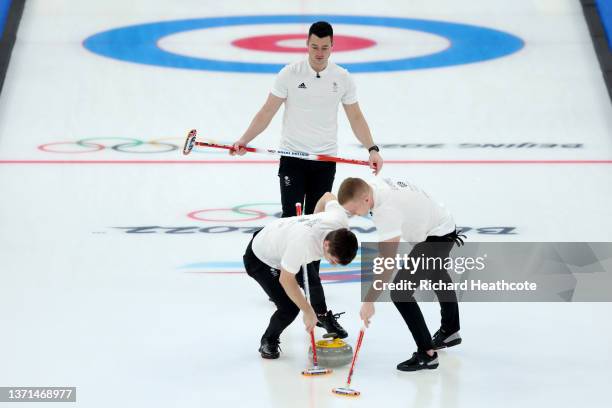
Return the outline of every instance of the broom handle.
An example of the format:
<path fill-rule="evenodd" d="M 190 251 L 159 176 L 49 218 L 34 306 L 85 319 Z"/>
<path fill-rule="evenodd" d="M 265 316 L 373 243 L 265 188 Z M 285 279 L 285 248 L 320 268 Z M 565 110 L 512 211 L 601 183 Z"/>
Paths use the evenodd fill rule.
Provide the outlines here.
<path fill-rule="evenodd" d="M 310 303 L 310 296 L 308 276 L 307 265 L 302 265 L 303 271 L 304 290 L 307 302 Z M 316 345 L 314 335 L 314 328 L 310 333 L 311 346 L 313 351 L 313 363 L 314 367 L 318 367 L 318 360 L 317 356 Z M 298 202 L 295 204 L 296 208 L 296 216 L 302 216 L 302 204 Z"/>
<path fill-rule="evenodd" d="M 364 336 L 365 328 L 362 327 L 360 331 L 360 332 L 354 355 L 352 361 L 351 367 L 348 375 L 346 387 L 349 388 L 354 370 L 355 363 L 361 346 L 362 342 Z"/>

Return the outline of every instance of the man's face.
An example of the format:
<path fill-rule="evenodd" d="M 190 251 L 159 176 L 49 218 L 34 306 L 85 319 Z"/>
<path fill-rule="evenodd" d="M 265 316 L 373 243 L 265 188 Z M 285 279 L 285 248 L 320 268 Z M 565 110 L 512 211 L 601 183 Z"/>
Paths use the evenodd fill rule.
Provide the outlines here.
<path fill-rule="evenodd" d="M 338 258 L 332 255 L 329 251 L 329 241 L 325 240 L 324 243 L 324 256 L 325 258 L 330 264 L 335 265 L 339 263 Z"/>
<path fill-rule="evenodd" d="M 371 201 L 369 193 L 364 192 L 357 200 L 357 214 L 361 216 L 365 216 L 370 210 L 371 206 L 370 207 Z"/>
<path fill-rule="evenodd" d="M 333 43 L 330 36 L 322 38 L 317 37 L 317 36 L 313 34 L 307 39 L 307 44 L 309 55 L 309 60 L 311 64 L 314 68 L 320 68 L 322 69 L 326 67 L 331 51 Z"/>
<path fill-rule="evenodd" d="M 370 198 L 369 193 L 365 192 L 358 195 L 350 201 L 349 201 L 344 204 L 344 208 L 353 215 L 357 215 L 362 216 L 366 215 L 370 210 L 371 199 Z"/>

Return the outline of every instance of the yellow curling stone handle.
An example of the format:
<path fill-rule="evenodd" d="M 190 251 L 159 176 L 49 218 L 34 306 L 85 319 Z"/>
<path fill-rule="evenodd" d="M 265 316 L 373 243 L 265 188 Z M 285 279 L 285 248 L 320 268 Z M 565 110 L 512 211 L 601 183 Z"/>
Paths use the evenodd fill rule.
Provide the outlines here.
<path fill-rule="evenodd" d="M 346 341 L 345 343 L 342 339 L 336 338 L 332 339 L 334 340 L 327 340 L 327 339 L 316 341 L 316 346 L 320 348 L 338 348 L 346 346 Z"/>

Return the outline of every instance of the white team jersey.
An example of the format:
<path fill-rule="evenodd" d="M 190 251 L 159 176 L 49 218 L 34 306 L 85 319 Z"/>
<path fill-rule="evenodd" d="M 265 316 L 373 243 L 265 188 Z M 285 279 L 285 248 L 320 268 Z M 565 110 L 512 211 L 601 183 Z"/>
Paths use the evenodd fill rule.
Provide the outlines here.
<path fill-rule="evenodd" d="M 280 148 L 288 150 L 316 154 L 337 155 L 337 119 L 339 102 L 349 105 L 357 102 L 355 85 L 347 70 L 329 61 L 327 68 L 319 73 L 320 78 L 316 78 L 316 73 L 307 60 L 299 62 L 287 65 L 279 73 L 271 92 L 275 96 L 286 99 L 284 112 Z"/>
<path fill-rule="evenodd" d="M 332 231 L 342 228 L 348 228 L 348 214 L 336 200 L 327 203 L 325 211 L 320 213 L 296 217 L 283 218 L 276 220 L 265 226 L 253 240 L 252 245 L 253 252 L 262 262 L 276 269 L 282 268 L 291 273 L 295 274 L 299 272 L 301 266 L 320 259 L 324 257 L 323 245 L 325 237 Z"/>
<path fill-rule="evenodd" d="M 374 206 L 371 212 L 378 232 L 380 242 L 399 236 L 405 241 L 414 243 L 423 242 L 429 236 L 442 236 L 455 231 L 455 223 L 449 211 L 442 205 L 432 200 L 426 193 L 416 186 L 408 182 L 386 178 L 378 179 L 367 183 L 373 188 Z"/>

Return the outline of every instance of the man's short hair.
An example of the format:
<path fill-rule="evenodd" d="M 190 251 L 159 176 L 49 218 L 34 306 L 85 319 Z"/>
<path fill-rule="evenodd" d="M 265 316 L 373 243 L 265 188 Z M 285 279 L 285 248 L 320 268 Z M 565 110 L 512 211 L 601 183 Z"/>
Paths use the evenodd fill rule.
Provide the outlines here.
<path fill-rule="evenodd" d="M 355 258 L 358 247 L 358 242 L 355 234 L 346 228 L 342 228 L 329 232 L 325 238 L 329 243 L 329 254 L 337 259 L 339 264 L 343 265 L 347 265 Z"/>
<path fill-rule="evenodd" d="M 368 192 L 369 186 L 363 179 L 357 178 L 349 177 L 342 182 L 339 189 L 338 194 L 338 202 L 342 205 L 352 200 L 356 197 L 364 193 Z"/>
<path fill-rule="evenodd" d="M 314 34 L 315 35 L 320 38 L 323 38 L 329 36 L 333 43 L 333 29 L 331 25 L 327 22 L 323 21 L 319 21 L 312 24 L 309 30 L 308 37 L 310 40 L 310 36 Z"/>

